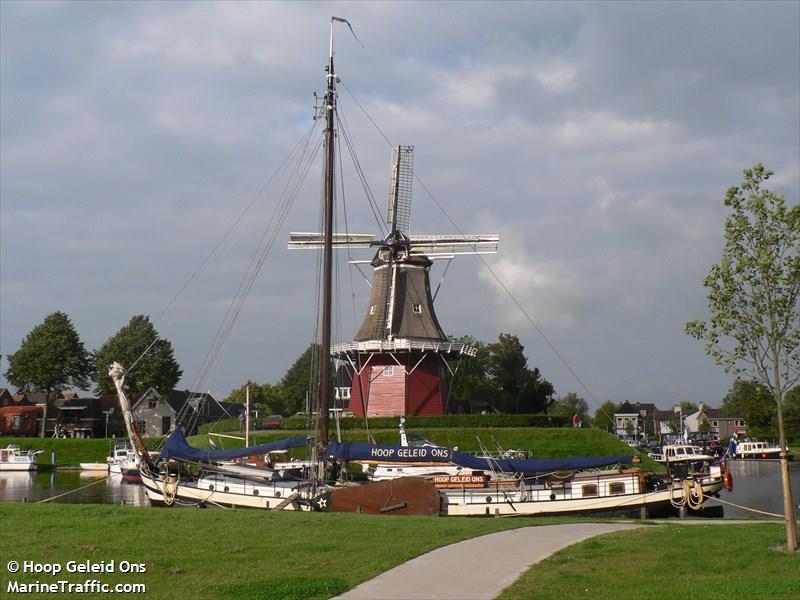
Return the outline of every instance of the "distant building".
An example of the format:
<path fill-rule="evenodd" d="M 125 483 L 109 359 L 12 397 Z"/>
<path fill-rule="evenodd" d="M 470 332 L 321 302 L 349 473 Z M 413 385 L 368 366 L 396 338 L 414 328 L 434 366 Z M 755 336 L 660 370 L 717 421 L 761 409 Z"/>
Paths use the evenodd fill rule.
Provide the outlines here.
<path fill-rule="evenodd" d="M 747 424 L 745 418 L 739 414 L 724 415 L 720 409 L 709 407 L 701 403 L 696 411 L 684 416 L 684 424 L 689 434 L 701 431 L 703 422 L 708 422 L 708 433 L 721 439 L 732 437 L 734 433 L 738 433 L 743 434 L 747 428 Z"/>
<path fill-rule="evenodd" d="M 7 388 L 0 388 L 0 435 L 15 437 L 21 437 L 34 436 L 38 434 L 42 411 L 42 407 L 32 404 L 25 394 L 12 394 Z"/>
<path fill-rule="evenodd" d="M 638 441 L 646 437 L 648 433 L 657 431 L 656 413 L 658 409 L 651 403 L 638 403 L 632 404 L 625 400 L 614 414 L 614 433 L 621 439 L 628 441 Z"/>
<path fill-rule="evenodd" d="M 172 390 L 168 396 L 164 397 L 154 388 L 149 388 L 133 405 L 131 411 L 137 429 L 143 437 L 153 437 L 165 435 L 173 428 L 179 417 L 187 435 L 194 435 L 200 425 L 226 418 L 237 418 L 244 410 L 244 405 L 218 401 L 209 394 L 201 394 L 183 390 Z"/>

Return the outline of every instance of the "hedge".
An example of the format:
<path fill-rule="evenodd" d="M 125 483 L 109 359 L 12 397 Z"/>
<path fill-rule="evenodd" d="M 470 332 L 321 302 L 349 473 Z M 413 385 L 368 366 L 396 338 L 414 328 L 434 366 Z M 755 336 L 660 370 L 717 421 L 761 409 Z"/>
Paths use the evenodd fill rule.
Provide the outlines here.
<path fill-rule="evenodd" d="M 569 423 L 568 417 L 533 414 L 455 414 L 440 416 L 406 416 L 406 426 L 411 429 L 434 428 L 486 428 L 525 427 L 566 427 Z M 399 425 L 399 417 L 377 417 L 369 419 L 369 425 L 371 429 L 397 429 Z M 292 430 L 301 430 L 306 428 L 308 418 L 302 414 L 284 419 L 281 425 L 281 429 Z M 365 429 L 364 419 L 360 417 L 345 417 L 340 419 L 340 426 L 343 430 L 360 429 Z M 332 418 L 331 428 L 336 427 Z"/>

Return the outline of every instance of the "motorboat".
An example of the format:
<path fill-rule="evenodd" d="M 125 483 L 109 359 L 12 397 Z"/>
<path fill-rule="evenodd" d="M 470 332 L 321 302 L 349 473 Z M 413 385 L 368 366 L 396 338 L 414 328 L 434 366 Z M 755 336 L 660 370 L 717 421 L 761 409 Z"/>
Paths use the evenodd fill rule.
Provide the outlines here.
<path fill-rule="evenodd" d="M 43 452 L 41 450 L 37 451 L 32 450 L 22 451 L 19 445 L 12 444 L 0 450 L 0 470 L 5 471 L 29 471 L 37 469 L 37 455 Z"/>

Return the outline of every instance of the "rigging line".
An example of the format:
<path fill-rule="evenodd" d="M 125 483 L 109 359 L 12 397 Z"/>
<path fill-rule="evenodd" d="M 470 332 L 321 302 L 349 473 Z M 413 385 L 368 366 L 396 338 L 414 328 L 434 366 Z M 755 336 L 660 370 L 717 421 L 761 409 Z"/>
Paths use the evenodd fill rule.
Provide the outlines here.
<path fill-rule="evenodd" d="M 550 340 L 536 321 L 528 312 L 510 290 L 492 267 L 488 263 L 482 255 L 475 254 L 482 264 L 509 297 L 513 303 L 520 311 L 562 363 L 568 371 L 595 403 L 599 403 L 596 397 L 577 374 L 566 359 Z M 415 178 L 454 228 L 462 235 L 465 235 L 425 184 L 416 174 Z"/>
<path fill-rule="evenodd" d="M 247 213 L 252 209 L 258 199 L 282 170 L 299 148 L 307 145 L 307 139 L 310 139 L 317 124 L 315 120 L 279 165 L 268 178 L 214 246 L 206 257 L 202 260 L 189 277 L 169 301 L 155 319 L 154 324 L 159 323 L 166 313 L 199 274 L 205 266 L 216 253 L 225 241 L 238 226 Z M 159 338 L 158 335 L 126 371 L 130 373 L 143 356 L 149 351 Z"/>
<path fill-rule="evenodd" d="M 481 255 L 477 253 L 477 257 L 510 298 L 515 305 L 532 325 L 553 352 L 595 403 L 600 405 L 596 397 L 572 368 L 565 358 L 544 333 L 542 329 L 520 303 L 496 273 Z M 391 141 L 346 85 L 342 81 L 341 86 L 373 125 L 390 147 L 394 146 Z M 462 235 L 465 235 L 452 219 L 418 175 L 415 172 L 414 177 L 423 188 L 453 227 Z"/>
<path fill-rule="evenodd" d="M 353 318 L 354 326 L 357 322 L 356 305 L 356 296 L 353 279 L 353 270 L 351 246 L 349 242 L 349 226 L 347 213 L 346 196 L 344 189 L 344 183 L 343 162 L 341 152 L 341 144 L 337 145 L 340 171 L 340 183 L 342 190 L 341 197 L 342 211 L 347 242 L 346 246 L 348 263 L 348 272 L 350 287 Z M 340 131 L 342 126 L 340 122 Z"/>
<path fill-rule="evenodd" d="M 347 147 L 348 151 L 372 212 L 379 230 L 385 235 L 388 233 L 385 222 L 380 217 L 380 209 L 370 187 L 366 176 L 362 168 L 350 136 L 348 132 L 346 117 L 340 110 L 337 114 L 337 122 L 341 133 Z"/>
<path fill-rule="evenodd" d="M 227 338 L 239 314 L 245 299 L 254 284 L 257 275 L 274 241 L 278 229 L 286 214 L 291 203 L 294 199 L 295 190 L 284 193 L 276 216 L 274 215 L 262 239 L 260 246 L 261 250 L 255 254 L 251 263 L 243 278 L 236 296 L 228 310 L 227 316 L 220 328 L 207 354 L 197 380 L 198 384 L 199 389 L 205 389 L 207 385 L 199 385 L 208 374 L 212 372 L 213 366 L 221 352 Z M 289 183 L 286 188 L 291 188 Z"/>
<path fill-rule="evenodd" d="M 213 374 L 212 382 L 218 368 L 219 358 L 227 343 L 228 338 L 239 315 L 245 300 L 251 291 L 259 272 L 271 249 L 283 223 L 290 209 L 298 194 L 303 181 L 321 146 L 321 139 L 315 146 L 312 153 L 306 148 L 284 189 L 277 211 L 272 215 L 259 246 L 260 250 L 255 253 L 237 291 L 237 295 L 229 307 L 226 317 L 219 329 L 207 354 L 197 379 L 198 383 L 203 381 L 209 374 Z M 211 386 L 201 385 L 199 389 L 206 389 Z"/>

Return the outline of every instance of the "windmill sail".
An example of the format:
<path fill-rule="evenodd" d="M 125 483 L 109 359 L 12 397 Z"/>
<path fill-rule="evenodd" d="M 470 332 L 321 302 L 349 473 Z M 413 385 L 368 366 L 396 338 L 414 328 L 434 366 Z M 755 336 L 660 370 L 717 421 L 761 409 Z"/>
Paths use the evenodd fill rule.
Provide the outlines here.
<path fill-rule="evenodd" d="M 387 224 L 392 232 L 400 232 L 408 234 L 410 230 L 411 202 L 412 196 L 414 150 L 413 146 L 404 146 L 400 145 L 393 149 L 393 160 L 387 216 Z"/>

